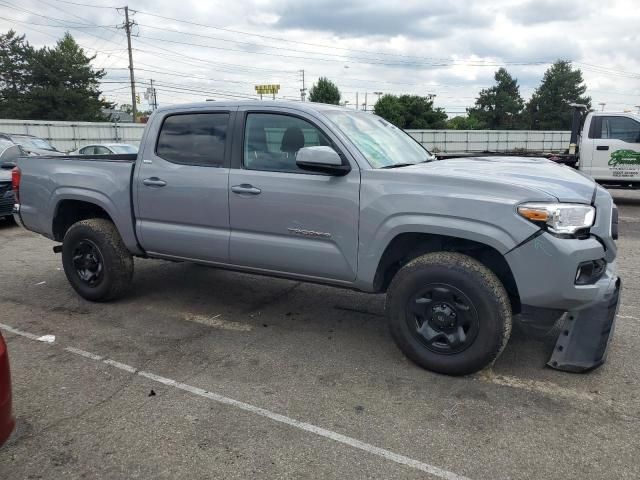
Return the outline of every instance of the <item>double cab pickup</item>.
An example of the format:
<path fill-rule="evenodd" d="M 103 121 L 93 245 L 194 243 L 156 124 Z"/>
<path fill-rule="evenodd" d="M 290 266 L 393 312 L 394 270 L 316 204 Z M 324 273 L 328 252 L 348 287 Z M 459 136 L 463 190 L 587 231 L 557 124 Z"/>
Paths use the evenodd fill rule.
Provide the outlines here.
<path fill-rule="evenodd" d="M 409 359 L 430 370 L 453 375 L 469 374 L 491 365 L 507 344 L 514 319 L 531 327 L 549 328 L 562 318 L 550 367 L 579 372 L 599 366 L 605 360 L 619 301 L 620 281 L 615 272 L 617 211 L 609 193 L 577 170 L 544 159 L 500 157 L 438 160 L 402 130 L 370 113 L 314 103 L 257 102 L 216 102 L 160 108 L 150 117 L 137 155 L 20 157 L 12 173 L 16 220 L 27 228 L 57 242 L 67 280 L 79 295 L 90 301 L 110 301 L 128 293 L 132 281 L 135 256 L 193 262 L 214 267 L 321 283 L 373 293 L 386 293 L 386 312 L 392 336 Z"/>

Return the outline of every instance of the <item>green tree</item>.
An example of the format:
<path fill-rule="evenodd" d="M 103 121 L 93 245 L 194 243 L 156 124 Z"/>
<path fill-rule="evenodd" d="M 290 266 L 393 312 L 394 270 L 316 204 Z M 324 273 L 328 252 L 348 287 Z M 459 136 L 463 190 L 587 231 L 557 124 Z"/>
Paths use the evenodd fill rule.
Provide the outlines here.
<path fill-rule="evenodd" d="M 591 108 L 591 97 L 585 96 L 586 90 L 581 70 L 573 68 L 571 62 L 558 59 L 545 73 L 541 85 L 536 89 L 526 107 L 526 111 L 530 128 L 535 129 L 557 129 L 566 130 L 570 129 L 572 121 L 572 114 L 571 103 L 584 104 Z"/>
<path fill-rule="evenodd" d="M 446 128 L 448 129 L 461 130 L 468 130 L 481 129 L 482 127 L 476 117 L 467 116 L 463 116 L 459 115 L 461 116 L 456 116 L 448 120 Z"/>
<path fill-rule="evenodd" d="M 494 77 L 496 84 L 490 88 L 481 90 L 473 108 L 468 109 L 468 116 L 471 121 L 475 121 L 479 126 L 479 128 L 494 129 L 514 129 L 522 127 L 522 111 L 525 103 L 520 95 L 517 79 L 513 78 L 505 68 L 501 68 L 495 73 Z"/>
<path fill-rule="evenodd" d="M 389 94 L 381 96 L 374 106 L 374 113 L 384 118 L 391 123 L 403 129 L 439 129 L 446 128 L 447 116 L 442 108 L 434 108 L 433 99 L 416 95 L 403 95 L 397 96 Z"/>
<path fill-rule="evenodd" d="M 105 120 L 102 109 L 113 105 L 100 98 L 101 94 L 99 82 L 107 73 L 103 70 L 94 70 L 90 63 L 96 56 L 87 56 L 84 51 L 75 41 L 71 35 L 67 32 L 54 48 L 45 47 L 35 52 L 32 64 L 33 86 L 27 97 L 30 107 L 28 114 L 30 119 L 93 121 Z"/>
<path fill-rule="evenodd" d="M 309 92 L 309 101 L 319 103 L 333 104 L 338 105 L 340 102 L 341 94 L 336 84 L 325 77 L 320 77 L 317 83 L 313 85 Z"/>
<path fill-rule="evenodd" d="M 385 94 L 378 99 L 374 106 L 374 113 L 391 123 L 401 128 L 402 128 L 405 122 L 403 113 L 403 109 L 400 103 L 398 95 Z"/>
<path fill-rule="evenodd" d="M 31 65 L 33 60 L 34 50 L 25 40 L 25 35 L 19 36 L 11 29 L 7 34 L 0 35 L 0 118 L 24 118 L 28 110 L 26 96 L 31 89 L 32 76 L 31 71 Z"/>

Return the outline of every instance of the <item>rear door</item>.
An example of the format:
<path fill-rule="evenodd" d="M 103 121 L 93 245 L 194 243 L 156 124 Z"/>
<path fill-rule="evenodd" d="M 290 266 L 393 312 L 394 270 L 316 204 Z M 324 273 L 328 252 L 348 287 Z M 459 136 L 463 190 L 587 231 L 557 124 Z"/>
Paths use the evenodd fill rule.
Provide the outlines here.
<path fill-rule="evenodd" d="M 233 264 L 264 270 L 349 282 L 355 280 L 357 269 L 360 174 L 356 162 L 347 157 L 337 138 L 319 121 L 299 113 L 267 110 L 255 111 L 250 110 L 243 113 L 239 111 L 239 125 L 244 125 L 243 134 L 234 144 L 234 163 L 230 175 L 230 224 L 231 230 L 230 259 Z M 351 163 L 352 170 L 346 176 L 334 176 L 301 170 L 296 165 L 296 155 L 299 148 L 318 145 L 331 146 L 341 154 L 345 163 Z"/>
<path fill-rule="evenodd" d="M 148 252 L 155 255 L 226 263 L 228 259 L 229 229 L 228 196 L 228 183 L 232 118 L 235 113 L 227 109 L 212 109 L 175 113 L 168 112 L 162 117 L 153 119 L 144 148 L 135 179 L 136 205 L 136 231 L 142 247 Z"/>
<path fill-rule="evenodd" d="M 619 180 L 640 181 L 640 122 L 630 116 L 616 115 L 599 115 L 592 118 L 592 124 L 589 129 L 589 139 L 592 143 L 590 169 L 586 172 L 598 180 Z"/>

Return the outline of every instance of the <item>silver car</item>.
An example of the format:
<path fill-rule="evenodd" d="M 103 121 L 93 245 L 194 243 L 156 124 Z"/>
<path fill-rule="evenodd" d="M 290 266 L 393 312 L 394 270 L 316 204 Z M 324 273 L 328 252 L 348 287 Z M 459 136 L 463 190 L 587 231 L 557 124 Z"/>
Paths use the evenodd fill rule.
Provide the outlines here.
<path fill-rule="evenodd" d="M 71 152 L 70 155 L 102 155 L 125 154 L 137 154 L 138 150 L 138 147 L 133 145 L 120 143 L 108 143 L 104 144 L 95 144 L 87 145 Z"/>

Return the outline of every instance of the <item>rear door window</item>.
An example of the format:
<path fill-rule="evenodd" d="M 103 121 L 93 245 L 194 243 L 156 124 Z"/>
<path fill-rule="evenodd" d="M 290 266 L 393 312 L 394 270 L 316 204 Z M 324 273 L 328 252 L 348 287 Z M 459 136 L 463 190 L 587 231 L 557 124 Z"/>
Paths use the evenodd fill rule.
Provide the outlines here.
<path fill-rule="evenodd" d="M 225 152 L 229 119 L 229 113 L 207 113 L 179 114 L 168 116 L 163 123 L 159 135 L 156 150 L 156 155 L 170 162 L 181 164 L 220 167 L 224 165 Z"/>

